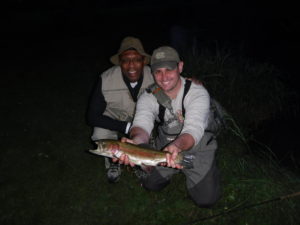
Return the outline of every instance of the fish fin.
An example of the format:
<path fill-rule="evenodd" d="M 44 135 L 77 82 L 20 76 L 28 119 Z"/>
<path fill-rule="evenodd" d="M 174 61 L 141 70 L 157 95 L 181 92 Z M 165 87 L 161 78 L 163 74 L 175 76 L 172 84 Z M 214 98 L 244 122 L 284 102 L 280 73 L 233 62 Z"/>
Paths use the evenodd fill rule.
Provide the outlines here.
<path fill-rule="evenodd" d="M 149 173 L 153 170 L 154 166 L 144 165 L 146 164 L 141 164 L 141 166 L 140 166 L 142 170 L 146 172 L 147 173 Z"/>
<path fill-rule="evenodd" d="M 193 161 L 195 158 L 195 156 L 190 154 L 185 154 L 187 155 L 183 155 L 183 158 L 181 163 L 179 164 L 181 165 L 185 168 L 183 169 L 192 169 L 193 167 Z"/>

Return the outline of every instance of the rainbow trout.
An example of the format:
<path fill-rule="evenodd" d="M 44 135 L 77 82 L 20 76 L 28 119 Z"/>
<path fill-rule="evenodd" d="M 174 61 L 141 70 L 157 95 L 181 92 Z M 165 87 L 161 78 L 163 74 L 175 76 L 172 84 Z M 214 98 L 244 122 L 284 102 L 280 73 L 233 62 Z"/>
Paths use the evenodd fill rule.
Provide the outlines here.
<path fill-rule="evenodd" d="M 109 139 L 102 139 L 95 142 L 97 145 L 97 149 L 89 150 L 91 153 L 103 156 L 112 158 L 114 157 L 119 158 L 122 154 L 126 154 L 131 162 L 135 164 L 140 166 L 144 165 L 149 166 L 156 166 L 162 163 L 166 162 L 166 156 L 167 152 L 159 151 L 153 149 L 141 147 L 141 146 Z M 188 169 L 193 168 L 194 155 L 191 155 L 179 153 L 176 158 L 175 162 L 183 166 L 183 168 Z M 111 144 L 117 144 L 120 149 L 113 153 L 109 148 Z"/>

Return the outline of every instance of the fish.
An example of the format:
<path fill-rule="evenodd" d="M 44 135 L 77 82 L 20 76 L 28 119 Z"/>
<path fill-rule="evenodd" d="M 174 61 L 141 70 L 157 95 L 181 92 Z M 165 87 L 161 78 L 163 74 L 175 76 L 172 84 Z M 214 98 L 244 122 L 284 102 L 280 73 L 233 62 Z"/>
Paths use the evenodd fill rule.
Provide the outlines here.
<path fill-rule="evenodd" d="M 119 158 L 122 154 L 126 154 L 128 157 L 130 162 L 134 163 L 135 165 L 142 166 L 158 166 L 166 162 L 166 156 L 167 152 L 157 150 L 129 143 L 116 140 L 108 139 L 102 139 L 95 141 L 98 149 L 92 149 L 88 152 L 98 155 L 111 158 Z M 184 154 L 181 152 L 179 152 L 174 163 L 182 165 L 184 169 L 189 169 L 193 168 L 193 161 L 195 157 L 194 155 Z M 118 145 L 119 149 L 114 152 L 110 150 L 110 145 Z"/>

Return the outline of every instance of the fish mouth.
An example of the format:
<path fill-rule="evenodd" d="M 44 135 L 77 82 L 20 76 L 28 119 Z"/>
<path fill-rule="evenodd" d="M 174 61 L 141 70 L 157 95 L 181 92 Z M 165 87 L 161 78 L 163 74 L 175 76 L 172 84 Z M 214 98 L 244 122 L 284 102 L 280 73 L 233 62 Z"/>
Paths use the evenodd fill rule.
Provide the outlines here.
<path fill-rule="evenodd" d="M 98 142 L 98 148 L 100 152 L 104 153 L 106 148 L 106 144 L 105 143 L 101 141 L 102 142 Z"/>

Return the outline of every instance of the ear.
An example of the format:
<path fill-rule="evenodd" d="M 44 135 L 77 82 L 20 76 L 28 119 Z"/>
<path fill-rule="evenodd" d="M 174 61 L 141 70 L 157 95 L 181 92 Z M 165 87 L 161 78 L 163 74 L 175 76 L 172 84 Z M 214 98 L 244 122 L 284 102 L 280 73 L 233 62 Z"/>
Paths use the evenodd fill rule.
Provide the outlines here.
<path fill-rule="evenodd" d="M 144 61 L 143 59 L 143 62 L 145 66 L 147 63 L 147 57 L 145 56 L 143 56 Z"/>
<path fill-rule="evenodd" d="M 180 74 L 183 70 L 183 67 L 184 63 L 185 62 L 181 61 L 178 63 L 178 67 Z"/>

